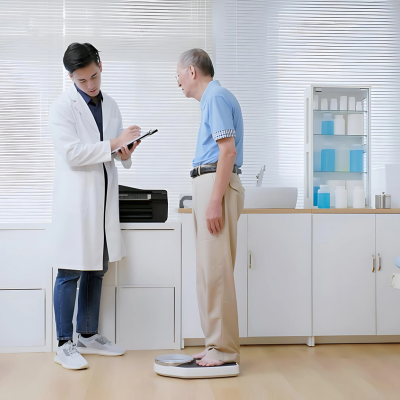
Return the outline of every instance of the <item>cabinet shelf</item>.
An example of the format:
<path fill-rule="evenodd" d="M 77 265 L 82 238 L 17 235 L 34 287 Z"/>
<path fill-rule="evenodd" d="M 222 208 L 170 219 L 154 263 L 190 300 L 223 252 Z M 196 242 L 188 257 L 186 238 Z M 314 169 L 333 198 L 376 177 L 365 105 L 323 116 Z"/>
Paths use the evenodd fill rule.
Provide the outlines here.
<path fill-rule="evenodd" d="M 369 112 L 367 111 L 360 111 L 342 110 L 313 110 L 314 113 L 324 113 L 341 114 L 365 114 Z"/>
<path fill-rule="evenodd" d="M 329 174 L 333 173 L 340 174 L 367 174 L 367 172 L 360 172 L 342 171 L 313 171 L 314 173 Z"/>
<path fill-rule="evenodd" d="M 317 134 L 313 134 L 313 136 L 320 137 L 332 138 L 333 137 L 341 137 L 356 138 L 360 138 L 369 137 L 366 135 L 327 135 Z"/>

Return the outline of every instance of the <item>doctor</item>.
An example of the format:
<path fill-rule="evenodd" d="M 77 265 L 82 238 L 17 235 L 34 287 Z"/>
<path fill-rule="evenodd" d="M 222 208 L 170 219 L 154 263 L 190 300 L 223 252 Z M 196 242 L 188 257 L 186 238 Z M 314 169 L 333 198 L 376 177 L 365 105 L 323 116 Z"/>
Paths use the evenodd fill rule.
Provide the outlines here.
<path fill-rule="evenodd" d="M 105 337 L 98 334 L 99 309 L 103 276 L 107 271 L 109 262 L 117 261 L 126 255 L 120 232 L 118 191 L 118 177 L 114 159 L 120 160 L 125 168 L 131 168 L 131 155 L 138 143 L 128 150 L 126 143 L 139 136 L 141 129 L 135 125 L 124 130 L 119 108 L 113 99 L 100 91 L 102 66 L 97 48 L 88 43 L 72 43 L 64 53 L 63 63 L 74 86 L 55 101 L 50 110 L 50 127 L 55 149 L 55 178 L 54 182 L 52 235 L 55 265 L 58 269 L 54 290 L 54 311 L 59 344 L 54 361 L 68 369 L 83 369 L 89 366 L 81 354 L 122 355 L 125 350 L 111 344 Z M 77 283 L 80 278 L 76 332 L 80 334 L 77 345 L 73 345 L 73 327 L 72 322 L 77 290 Z M 121 146 L 121 150 L 117 156 L 112 156 L 111 152 Z"/>

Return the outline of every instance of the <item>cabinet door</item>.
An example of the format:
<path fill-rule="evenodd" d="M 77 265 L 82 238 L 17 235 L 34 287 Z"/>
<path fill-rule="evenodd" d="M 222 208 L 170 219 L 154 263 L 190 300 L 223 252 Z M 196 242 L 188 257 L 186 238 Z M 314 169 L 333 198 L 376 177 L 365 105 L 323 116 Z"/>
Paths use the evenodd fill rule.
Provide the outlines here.
<path fill-rule="evenodd" d="M 400 272 L 394 263 L 394 259 L 400 255 L 400 215 L 386 214 L 388 215 L 376 215 L 376 242 L 377 264 L 376 288 L 377 292 L 376 298 L 377 304 L 377 335 L 400 335 L 400 291 L 391 287 L 392 274 Z M 382 266 L 379 271 L 379 264 Z"/>
<path fill-rule="evenodd" d="M 248 215 L 248 238 L 249 258 L 248 281 L 248 332 L 250 337 L 275 336 L 311 336 L 311 214 L 273 214 L 269 215 Z"/>
<path fill-rule="evenodd" d="M 196 291 L 196 251 L 195 246 L 193 216 L 188 214 L 183 214 L 182 219 L 182 318 L 182 338 L 203 338 L 204 336 L 201 328 Z M 236 261 L 234 274 L 237 300 L 239 327 L 239 333 L 240 337 L 247 337 L 247 215 L 242 215 L 239 220 L 238 225 L 238 239 Z"/>
<path fill-rule="evenodd" d="M 0 290 L 0 347 L 23 347 L 45 346 L 45 290 L 38 289 L 36 290 Z"/>
<path fill-rule="evenodd" d="M 117 343 L 127 350 L 173 349 L 178 347 L 175 343 L 175 307 L 174 288 L 170 288 L 120 287 L 118 298 L 118 318 Z"/>
<path fill-rule="evenodd" d="M 375 305 L 375 281 L 376 275 L 373 271 L 373 257 L 375 253 L 375 215 L 313 215 L 313 336 L 352 335 L 376 335 Z"/>
<path fill-rule="evenodd" d="M 118 283 L 121 285 L 147 285 L 145 286 L 167 285 L 174 286 L 177 267 L 180 263 L 180 239 L 178 230 L 168 229 L 161 230 L 143 229 L 132 229 L 130 230 L 122 230 L 122 234 L 125 245 L 127 256 L 118 262 Z"/>

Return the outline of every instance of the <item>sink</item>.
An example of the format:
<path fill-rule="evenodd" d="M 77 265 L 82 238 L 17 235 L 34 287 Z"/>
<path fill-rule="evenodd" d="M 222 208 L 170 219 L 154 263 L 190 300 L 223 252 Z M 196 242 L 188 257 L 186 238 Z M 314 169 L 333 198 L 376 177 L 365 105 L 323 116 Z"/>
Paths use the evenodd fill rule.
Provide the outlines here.
<path fill-rule="evenodd" d="M 296 206 L 298 194 L 298 189 L 293 187 L 245 187 L 245 193 L 244 208 L 250 209 L 261 208 L 279 209 L 288 208 L 294 209 Z"/>

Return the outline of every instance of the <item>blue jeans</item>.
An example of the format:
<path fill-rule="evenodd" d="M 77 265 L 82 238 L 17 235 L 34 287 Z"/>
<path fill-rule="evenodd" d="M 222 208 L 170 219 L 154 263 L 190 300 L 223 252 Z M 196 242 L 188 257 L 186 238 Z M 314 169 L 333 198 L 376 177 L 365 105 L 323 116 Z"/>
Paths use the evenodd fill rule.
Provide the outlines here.
<path fill-rule="evenodd" d="M 101 293 L 103 277 L 108 269 L 108 253 L 106 241 L 104 241 L 103 262 L 103 270 L 97 271 L 86 271 L 59 269 L 56 280 L 54 290 L 54 306 L 57 335 L 58 340 L 73 340 L 73 317 L 76 297 L 77 283 L 80 277 L 78 301 L 78 307 L 76 332 L 84 334 L 94 334 L 98 333 L 98 329 L 100 305 Z"/>

